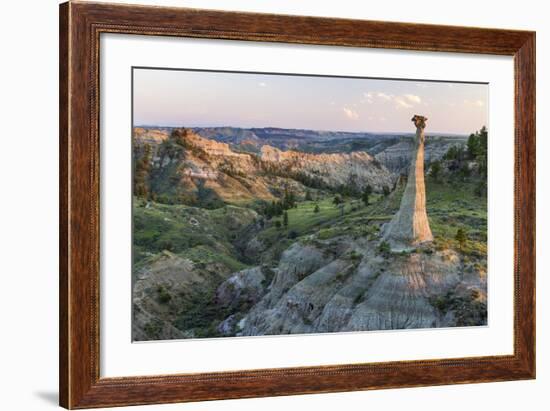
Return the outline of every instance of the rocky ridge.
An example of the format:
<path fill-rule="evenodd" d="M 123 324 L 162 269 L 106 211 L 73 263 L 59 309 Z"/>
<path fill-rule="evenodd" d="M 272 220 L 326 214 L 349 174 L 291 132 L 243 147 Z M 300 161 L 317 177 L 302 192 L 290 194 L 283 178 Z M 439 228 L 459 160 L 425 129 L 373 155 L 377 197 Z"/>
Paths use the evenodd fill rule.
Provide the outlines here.
<path fill-rule="evenodd" d="M 462 298 L 472 309 L 482 311 L 486 300 L 483 291 L 486 285 L 483 273 L 475 273 L 466 279 L 464 262 L 456 252 L 450 250 L 430 252 L 419 250 L 402 255 L 382 256 L 373 251 L 375 247 L 364 240 L 341 238 L 329 248 L 338 250 L 337 255 L 327 256 L 328 244 L 322 244 L 320 248 L 295 244 L 284 252 L 273 279 L 262 299 L 234 325 L 233 335 L 259 335 L 403 329 L 469 325 L 468 320 L 462 321 L 453 309 L 444 310 L 435 302 L 439 296 L 448 296 L 449 300 Z M 230 277 L 220 288 L 236 280 Z M 240 284 L 240 288 L 247 289 L 247 284 Z"/>
<path fill-rule="evenodd" d="M 151 147 L 152 155 L 151 160 L 155 184 L 164 184 L 163 181 L 180 181 L 171 191 L 197 192 L 199 184 L 212 191 L 225 202 L 234 203 L 256 199 L 273 200 L 283 185 L 303 194 L 306 189 L 305 184 L 315 184 L 333 188 L 353 182 L 360 190 L 369 184 L 376 192 L 381 192 L 384 186 L 392 187 L 396 177 L 366 152 L 354 152 L 347 154 L 311 154 L 292 151 L 282 151 L 267 145 L 262 146 L 261 154 L 235 152 L 228 144 L 204 138 L 189 130 L 183 131 L 186 148 L 184 151 L 173 149 L 174 145 L 165 145 L 171 138 L 157 139 L 157 132 L 138 130 L 134 134 L 137 150 L 143 150 L 146 144 Z"/>

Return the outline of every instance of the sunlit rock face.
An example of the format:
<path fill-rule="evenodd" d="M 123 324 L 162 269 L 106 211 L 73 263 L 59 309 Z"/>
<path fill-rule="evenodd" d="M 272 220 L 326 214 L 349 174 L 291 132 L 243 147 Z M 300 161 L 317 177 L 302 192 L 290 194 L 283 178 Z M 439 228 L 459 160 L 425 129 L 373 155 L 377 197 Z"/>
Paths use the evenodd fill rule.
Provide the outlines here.
<path fill-rule="evenodd" d="M 426 212 L 426 200 L 424 176 L 424 147 L 425 139 L 424 130 L 426 126 L 427 117 L 415 115 L 412 119 L 416 127 L 416 132 L 415 151 L 411 163 L 409 171 L 407 184 L 402 198 L 400 208 L 386 228 L 384 236 L 384 239 L 389 242 L 392 249 L 406 249 L 422 243 L 433 241 L 433 238 Z"/>
<path fill-rule="evenodd" d="M 395 253 L 387 257 L 377 254 L 374 245 L 366 240 L 344 237 L 332 242 L 319 242 L 316 246 L 295 244 L 284 252 L 279 265 L 274 269 L 275 275 L 264 296 L 239 321 L 232 330 L 237 335 L 247 336 L 404 329 L 443 327 L 465 325 L 460 318 L 484 315 L 482 311 L 476 312 L 476 304 L 486 303 L 486 277 L 476 272 L 467 278 L 461 256 L 453 250 L 427 252 Z M 440 311 L 437 307 L 446 304 L 453 305 L 452 301 L 467 301 L 463 308 Z M 231 317 L 221 323 L 222 328 L 235 319 Z M 355 251 L 357 258 L 352 260 L 347 257 L 351 251 Z M 335 254 L 324 253 L 326 249 L 336 250 Z"/>

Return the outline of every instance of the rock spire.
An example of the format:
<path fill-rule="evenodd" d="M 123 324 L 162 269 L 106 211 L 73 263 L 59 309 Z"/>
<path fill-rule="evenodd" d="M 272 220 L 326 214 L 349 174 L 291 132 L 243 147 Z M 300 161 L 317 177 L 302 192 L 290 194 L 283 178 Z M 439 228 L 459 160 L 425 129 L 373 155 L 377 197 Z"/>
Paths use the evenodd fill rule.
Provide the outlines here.
<path fill-rule="evenodd" d="M 424 143 L 425 139 L 424 130 L 426 126 L 427 118 L 419 115 L 415 115 L 412 119 L 416 127 L 416 134 L 415 149 L 412 157 L 409 171 L 407 184 L 402 198 L 399 211 L 394 216 L 384 231 L 384 240 L 388 241 L 392 249 L 403 250 L 433 240 L 432 232 L 430 228 L 425 205 L 426 201 L 424 177 Z"/>

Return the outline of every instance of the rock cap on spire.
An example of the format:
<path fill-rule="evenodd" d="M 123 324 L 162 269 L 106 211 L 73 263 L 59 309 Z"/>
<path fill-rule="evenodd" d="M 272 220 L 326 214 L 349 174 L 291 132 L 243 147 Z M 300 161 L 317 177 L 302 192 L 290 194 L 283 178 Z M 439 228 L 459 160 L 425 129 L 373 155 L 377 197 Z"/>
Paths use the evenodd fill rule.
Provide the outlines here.
<path fill-rule="evenodd" d="M 427 117 L 415 114 L 411 120 L 415 125 L 418 128 L 422 128 L 423 130 L 426 126 L 426 123 L 428 119 Z"/>

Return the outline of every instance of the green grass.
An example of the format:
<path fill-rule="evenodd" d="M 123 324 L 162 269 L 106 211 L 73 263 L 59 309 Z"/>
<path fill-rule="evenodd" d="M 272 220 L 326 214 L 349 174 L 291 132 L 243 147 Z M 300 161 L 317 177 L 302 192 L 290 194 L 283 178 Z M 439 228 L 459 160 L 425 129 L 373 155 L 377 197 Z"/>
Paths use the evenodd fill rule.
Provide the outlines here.
<path fill-rule="evenodd" d="M 370 221 L 382 221 L 391 219 L 392 215 L 387 213 L 387 201 L 394 201 L 379 194 L 373 194 L 369 205 L 365 206 L 361 200 L 353 198 L 344 198 L 340 207 L 333 204 L 333 196 L 328 196 L 321 200 L 300 202 L 297 208 L 288 209 L 288 227 L 277 228 L 275 224 L 277 220 L 282 221 L 281 217 L 273 218 L 265 230 L 259 236 L 260 240 L 267 244 L 275 244 L 287 238 L 289 232 L 294 232 L 299 237 L 315 234 L 317 239 L 324 240 L 344 235 L 351 235 L 355 237 L 376 237 L 378 233 L 378 225 L 370 225 Z M 319 213 L 314 211 L 317 204 L 319 208 Z M 385 213 L 380 215 L 381 210 Z M 343 214 L 341 208 L 343 205 Z"/>
<path fill-rule="evenodd" d="M 218 252 L 210 247 L 201 245 L 182 251 L 179 255 L 192 261 L 197 265 L 205 265 L 218 262 L 223 264 L 233 272 L 242 270 L 248 267 L 248 266 L 232 256 Z"/>
<path fill-rule="evenodd" d="M 166 250 L 179 254 L 198 264 L 221 262 L 234 272 L 247 267 L 235 245 L 249 227 L 260 217 L 251 208 L 231 206 L 210 210 L 182 205 L 167 205 L 135 199 L 134 206 L 134 240 L 135 262 L 139 264 L 146 261 L 147 256 Z M 265 227 L 257 236 L 268 248 L 272 246 L 270 260 L 277 260 L 282 252 L 296 241 L 308 241 L 305 236 L 314 234 L 314 239 L 325 240 L 345 235 L 373 240 L 379 238 L 379 225 L 391 219 L 399 207 L 404 188 L 402 184 L 386 198 L 380 194 L 372 194 L 370 205 L 366 206 L 358 199 L 344 198 L 343 209 L 333 204 L 334 196 L 328 195 L 321 200 L 299 202 L 297 208 L 288 209 L 288 226 L 276 227 L 276 221 L 284 222 L 282 216 L 273 218 L 265 223 Z M 426 181 L 427 209 L 435 247 L 441 249 L 452 248 L 474 257 L 485 257 L 487 252 L 487 199 L 475 194 L 476 181 L 453 181 L 437 182 L 428 177 Z M 462 248 L 454 238 L 459 227 L 466 231 L 467 239 Z M 314 212 L 317 204 L 320 212 Z"/>
<path fill-rule="evenodd" d="M 487 199 L 476 195 L 475 190 L 476 185 L 475 181 L 467 182 L 454 181 L 438 182 L 428 178 L 426 182 L 427 202 L 427 212 L 436 247 L 460 249 L 463 254 L 481 257 L 486 256 L 487 252 Z M 455 238 L 458 228 L 465 230 L 468 239 L 462 249 Z"/>
<path fill-rule="evenodd" d="M 134 262 L 139 265 L 148 255 L 158 253 L 166 250 L 176 253 L 187 253 L 191 257 L 201 253 L 208 260 L 214 260 L 217 255 L 231 256 L 231 260 L 227 261 L 230 266 L 238 266 L 237 261 L 238 254 L 233 243 L 239 236 L 241 232 L 252 224 L 257 216 L 255 212 L 249 209 L 232 206 L 227 206 L 219 209 L 209 210 L 181 205 L 167 205 L 135 199 L 133 208 L 134 240 Z"/>
<path fill-rule="evenodd" d="M 455 181 L 437 182 L 428 177 L 426 180 L 427 210 L 431 228 L 435 239 L 435 246 L 440 249 L 449 248 L 460 250 L 463 254 L 478 257 L 485 257 L 487 253 L 487 199 L 483 196 L 478 196 L 475 192 L 477 181 Z M 339 208 L 332 203 L 332 197 L 328 197 L 321 201 L 300 203 L 297 209 L 288 210 L 289 220 L 288 228 L 279 228 L 271 227 L 262 232 L 262 238 L 272 242 L 283 237 L 288 230 L 295 230 L 299 236 L 315 233 L 318 239 L 325 240 L 343 235 L 350 235 L 356 237 L 366 237 L 372 240 L 378 237 L 378 224 L 370 223 L 382 223 L 390 220 L 399 208 L 405 185 L 401 185 L 390 196 L 373 195 L 368 207 L 358 200 L 345 198 L 343 217 Z M 455 238 L 458 228 L 465 230 L 468 238 L 462 248 Z M 315 203 L 319 204 L 320 212 L 314 213 Z"/>

